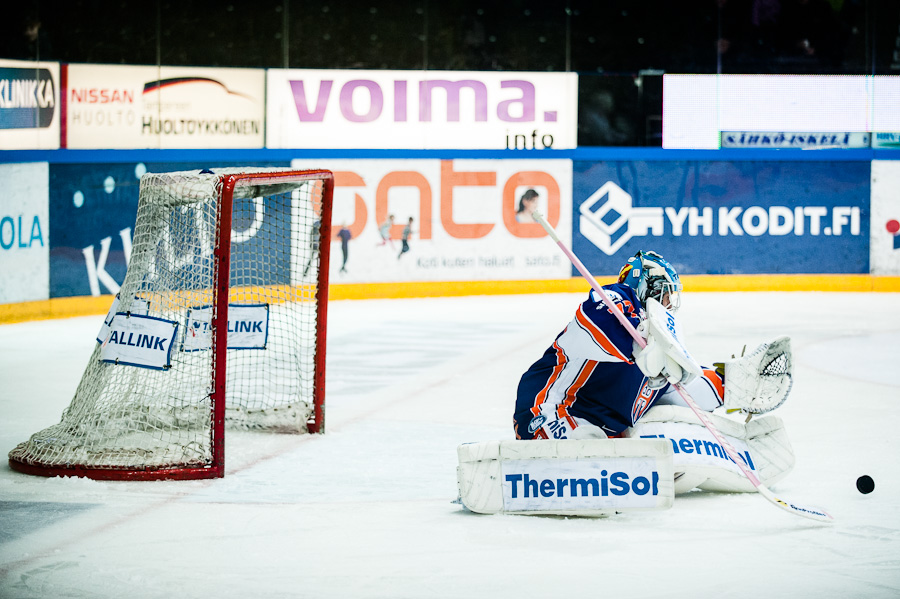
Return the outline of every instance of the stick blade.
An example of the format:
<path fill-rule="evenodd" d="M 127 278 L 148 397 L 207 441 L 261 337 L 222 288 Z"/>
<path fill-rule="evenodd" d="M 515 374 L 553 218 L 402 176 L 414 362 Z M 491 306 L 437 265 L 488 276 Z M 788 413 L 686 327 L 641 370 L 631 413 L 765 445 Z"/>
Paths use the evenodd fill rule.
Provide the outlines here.
<path fill-rule="evenodd" d="M 802 506 L 795 503 L 783 500 L 775 496 L 769 489 L 761 485 L 756 490 L 761 494 L 770 502 L 784 510 L 795 515 L 821 522 L 834 523 L 834 518 L 828 512 L 821 508 L 809 506 Z"/>

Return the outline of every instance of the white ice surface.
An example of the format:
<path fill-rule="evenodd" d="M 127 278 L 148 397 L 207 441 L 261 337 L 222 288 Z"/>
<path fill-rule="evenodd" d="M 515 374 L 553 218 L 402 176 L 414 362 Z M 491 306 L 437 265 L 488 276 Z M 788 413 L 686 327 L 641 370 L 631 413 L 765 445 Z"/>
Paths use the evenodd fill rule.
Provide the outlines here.
<path fill-rule="evenodd" d="M 1 598 L 76 597 L 92 598 L 251 597 L 369 598 L 644 597 L 900 597 L 900 294 L 789 293 L 686 294 L 681 314 L 692 353 L 706 364 L 784 333 L 793 337 L 795 381 L 791 398 L 780 410 L 798 459 L 794 472 L 774 489 L 779 496 L 828 509 L 837 519 L 831 526 L 788 515 L 758 496 L 697 493 L 677 497 L 672 510 L 593 519 L 470 514 L 456 504 L 456 447 L 464 442 L 512 438 L 511 417 L 517 379 L 570 319 L 580 294 L 332 302 L 329 309 L 327 429 L 325 436 L 228 436 L 226 478 L 208 481 L 158 482 L 110 482 L 25 476 L 0 463 L 0 594 Z M 35 432 L 58 421 L 80 378 L 102 316 L 0 326 L 0 448 L 4 453 Z M 854 483 L 864 473 L 875 478 L 876 491 L 864 497 Z"/>

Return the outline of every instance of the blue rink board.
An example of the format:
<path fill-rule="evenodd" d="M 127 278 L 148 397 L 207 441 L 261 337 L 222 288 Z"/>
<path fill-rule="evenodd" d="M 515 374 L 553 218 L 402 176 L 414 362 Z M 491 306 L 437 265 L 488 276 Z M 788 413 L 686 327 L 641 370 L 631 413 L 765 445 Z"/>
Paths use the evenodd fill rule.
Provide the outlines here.
<path fill-rule="evenodd" d="M 821 161 L 813 162 L 735 161 L 684 161 L 575 161 L 573 167 L 573 248 L 589 268 L 598 272 L 615 272 L 637 250 L 654 249 L 667 257 L 681 274 L 869 273 L 869 249 L 870 162 Z M 696 220 L 696 234 L 690 235 L 689 218 Z M 678 221 L 683 225 L 679 236 Z"/>
<path fill-rule="evenodd" d="M 657 148 L 581 148 L 574 150 L 505 151 L 415 150 L 112 150 L 0 151 L 0 162 L 50 162 L 49 210 L 50 298 L 91 294 L 84 249 L 93 245 L 96 265 L 104 238 L 110 238 L 105 271 L 120 284 L 126 271 L 121 231 L 133 228 L 138 196 L 137 164 L 143 164 L 151 173 L 221 166 L 290 166 L 292 159 L 356 158 L 361 159 L 572 159 L 573 168 L 573 248 L 593 271 L 614 273 L 637 249 L 656 249 L 668 257 L 682 273 L 869 273 L 869 208 L 871 160 L 900 159 L 900 151 L 890 150 L 665 150 Z M 677 235 L 672 221 L 663 213 L 661 228 L 648 234 L 634 234 L 611 253 L 603 251 L 581 228 L 580 209 L 587 199 L 606 183 L 612 183 L 631 198 L 632 210 L 654 209 L 713 211 L 713 229 L 710 235 Z M 810 216 L 805 216 L 805 234 L 720 235 L 717 227 L 720 208 L 742 214 L 768 205 L 827 211 L 818 235 L 810 234 Z M 824 229 L 849 209 L 858 223 L 852 234 L 849 222 L 843 224 L 841 235 L 825 234 Z M 611 235 L 618 241 L 629 229 L 620 225 Z M 83 204 L 75 206 L 74 192 L 82 191 Z M 111 192 L 105 184 L 109 176 L 116 182 Z M 101 283 L 100 293 L 108 293 Z"/>
<path fill-rule="evenodd" d="M 50 297 L 91 296 L 88 266 L 85 250 L 91 246 L 95 268 L 104 270 L 119 286 L 123 282 L 126 270 L 123 236 L 133 238 L 139 193 L 139 179 L 136 171 L 137 163 L 95 163 L 91 164 L 50 164 L 49 218 L 50 222 L 49 249 Z M 178 163 L 141 163 L 147 172 L 168 172 L 206 168 L 210 163 Z M 252 208 L 236 205 L 234 226 L 237 231 L 250 224 L 246 221 L 252 213 Z M 249 163 L 245 161 L 231 164 L 216 161 L 215 166 L 290 166 L 280 162 Z M 265 227 L 251 243 L 261 243 L 278 236 L 277 232 L 266 232 Z M 284 280 L 271 283 L 287 282 L 289 259 L 283 256 L 275 256 L 283 265 Z M 100 262 L 103 243 L 108 239 L 108 253 L 104 264 Z M 102 282 L 98 280 L 100 293 L 112 293 Z M 241 251 L 253 251 L 251 244 L 244 244 Z M 240 254 L 233 258 L 239 262 Z"/>

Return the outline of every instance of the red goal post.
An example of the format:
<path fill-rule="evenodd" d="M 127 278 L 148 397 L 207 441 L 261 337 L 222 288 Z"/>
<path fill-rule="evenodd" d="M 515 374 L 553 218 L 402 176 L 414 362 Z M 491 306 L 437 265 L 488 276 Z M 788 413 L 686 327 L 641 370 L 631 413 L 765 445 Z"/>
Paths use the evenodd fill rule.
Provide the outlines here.
<path fill-rule="evenodd" d="M 226 428 L 259 432 L 324 433 L 325 359 L 333 175 L 330 171 L 247 167 L 143 175 L 132 249 L 125 279 L 97 337 L 97 343 L 74 396 L 60 423 L 38 432 L 9 452 L 9 466 L 20 472 L 48 476 L 79 476 L 107 480 L 199 479 L 224 476 Z"/>

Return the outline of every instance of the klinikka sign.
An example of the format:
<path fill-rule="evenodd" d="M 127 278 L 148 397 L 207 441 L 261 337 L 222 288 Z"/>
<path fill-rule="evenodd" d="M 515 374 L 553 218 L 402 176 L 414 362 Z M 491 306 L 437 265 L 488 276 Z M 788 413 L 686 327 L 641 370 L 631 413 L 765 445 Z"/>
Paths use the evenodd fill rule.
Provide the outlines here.
<path fill-rule="evenodd" d="M 283 70 L 267 70 L 267 147 L 312 148 L 481 149 L 566 149 L 576 147 L 577 121 L 577 76 L 569 73 L 510 73 L 423 71 L 361 71 Z"/>
<path fill-rule="evenodd" d="M 59 63 L 4 60 L 0 59 L 0 150 L 33 149 L 55 149 L 59 147 L 60 115 L 60 68 Z"/>

